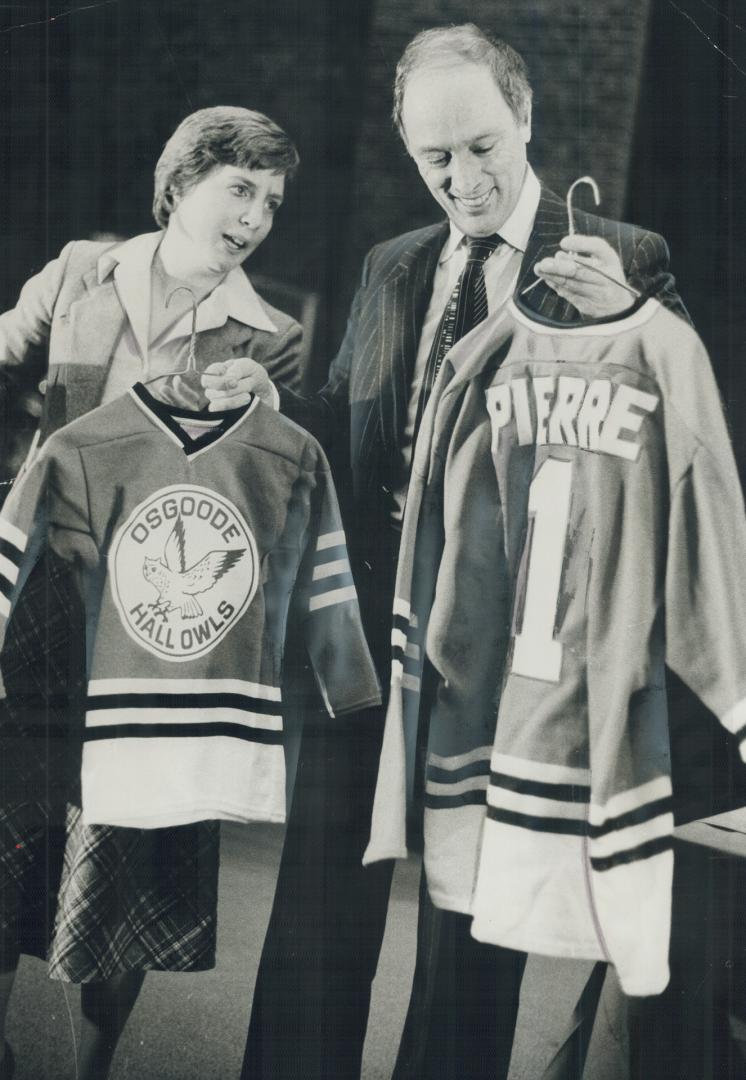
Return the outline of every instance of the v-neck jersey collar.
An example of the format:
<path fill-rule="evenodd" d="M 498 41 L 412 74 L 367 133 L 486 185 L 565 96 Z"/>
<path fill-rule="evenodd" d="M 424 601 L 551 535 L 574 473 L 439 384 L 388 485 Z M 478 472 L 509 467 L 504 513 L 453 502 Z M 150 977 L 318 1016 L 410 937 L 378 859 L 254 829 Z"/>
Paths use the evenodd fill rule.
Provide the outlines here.
<path fill-rule="evenodd" d="M 191 458 L 213 446 L 237 427 L 254 409 L 260 401 L 254 394 L 245 406 L 219 413 L 210 413 L 206 409 L 197 411 L 165 403 L 155 398 L 142 383 L 136 383 L 129 392 L 136 404 L 154 424 L 162 429 L 173 440 L 179 443 L 187 456 Z M 201 424 L 207 420 L 218 421 L 213 425 L 195 438 L 185 431 L 182 424 L 191 422 Z"/>

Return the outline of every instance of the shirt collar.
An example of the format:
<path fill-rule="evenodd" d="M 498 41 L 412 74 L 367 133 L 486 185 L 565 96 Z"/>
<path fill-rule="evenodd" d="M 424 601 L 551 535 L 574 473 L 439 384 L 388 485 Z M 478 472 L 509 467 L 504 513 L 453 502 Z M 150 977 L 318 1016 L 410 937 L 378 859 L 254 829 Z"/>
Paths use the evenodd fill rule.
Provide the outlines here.
<path fill-rule="evenodd" d="M 538 207 L 541 189 L 539 181 L 531 166 L 527 164 L 523 182 L 516 205 L 499 232 L 500 238 L 506 243 L 523 254 L 526 250 Z M 454 223 L 450 221 L 450 231 L 440 259 L 441 263 L 448 261 L 455 252 L 465 241 L 465 235 Z"/>
<path fill-rule="evenodd" d="M 250 327 L 271 332 L 277 332 L 277 327 L 267 313 L 261 301 L 241 267 L 235 267 L 198 306 L 197 327 L 200 331 L 222 326 L 229 317 Z M 98 281 L 101 285 L 112 273 L 118 281 L 123 278 L 133 284 L 140 283 L 140 291 L 149 280 L 152 261 L 163 235 L 160 231 L 136 236 L 106 251 L 100 256 L 97 266 Z M 182 329 L 180 320 L 171 336 L 176 336 Z M 147 297 L 142 296 L 149 311 L 149 290 Z M 189 322 L 190 329 L 190 316 L 184 322 Z"/>
<path fill-rule="evenodd" d="M 200 307 L 209 308 L 213 319 L 212 325 L 222 325 L 228 317 L 260 330 L 277 332 L 277 326 L 269 316 L 249 279 L 240 267 L 235 267 L 202 303 Z M 199 326 L 199 308 L 198 310 L 198 328 Z"/>

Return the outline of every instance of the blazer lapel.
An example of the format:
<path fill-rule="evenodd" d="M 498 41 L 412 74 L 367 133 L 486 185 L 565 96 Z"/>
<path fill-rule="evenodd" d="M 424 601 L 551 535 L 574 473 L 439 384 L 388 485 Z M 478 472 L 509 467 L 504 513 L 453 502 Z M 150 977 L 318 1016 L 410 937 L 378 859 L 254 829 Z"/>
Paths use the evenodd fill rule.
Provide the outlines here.
<path fill-rule="evenodd" d="M 125 315 L 113 281 L 109 279 L 99 286 L 95 270 L 85 278 L 88 294 L 70 306 L 71 335 L 69 352 L 65 359 L 69 392 L 73 393 L 73 387 L 76 382 L 85 383 L 86 408 L 99 403 L 102 395 L 117 338 L 123 328 Z"/>
<path fill-rule="evenodd" d="M 559 249 L 560 240 L 568 234 L 569 229 L 565 202 L 548 189 L 542 186 L 541 195 L 527 249 L 522 262 L 515 293 L 519 295 L 537 280 L 533 267 L 539 260 L 554 255 Z M 577 310 L 567 301 L 560 297 L 545 282 L 541 281 L 524 298 L 525 304 L 539 314 L 559 322 L 572 321 L 579 317 Z"/>
<path fill-rule="evenodd" d="M 109 278 L 101 284 L 98 283 L 96 271 L 92 270 L 83 280 L 87 291 L 82 298 L 73 302 L 70 307 L 71 333 L 71 348 L 67 363 L 107 366 L 113 346 L 125 320 L 125 313 L 117 293 L 113 278 Z"/>
<path fill-rule="evenodd" d="M 274 334 L 256 329 L 229 316 L 223 325 L 198 332 L 195 345 L 195 356 L 198 369 L 203 370 L 214 361 L 223 360 L 232 355 L 249 355 L 249 346 L 255 337 L 274 337 Z"/>
<path fill-rule="evenodd" d="M 420 334 L 431 291 L 437 262 L 448 232 L 448 222 L 443 222 L 427 231 L 402 251 L 396 264 L 381 285 L 378 296 L 379 366 L 379 408 L 384 455 L 394 461 L 405 430 L 409 398 Z"/>

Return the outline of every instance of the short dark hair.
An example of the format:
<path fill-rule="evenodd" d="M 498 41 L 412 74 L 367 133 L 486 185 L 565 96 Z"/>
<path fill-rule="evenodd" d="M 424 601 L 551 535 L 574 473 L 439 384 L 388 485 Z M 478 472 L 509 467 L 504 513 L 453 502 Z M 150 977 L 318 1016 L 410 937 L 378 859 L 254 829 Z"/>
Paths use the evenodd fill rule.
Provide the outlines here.
<path fill-rule="evenodd" d="M 506 43 L 485 33 L 472 23 L 423 30 L 411 40 L 397 65 L 394 88 L 393 120 L 402 138 L 406 142 L 402 121 L 403 98 L 408 80 L 417 70 L 450 66 L 465 62 L 485 66 L 489 69 L 508 106 L 519 123 L 524 123 L 529 119 L 532 94 L 527 66 L 522 57 Z"/>
<path fill-rule="evenodd" d="M 218 106 L 199 110 L 186 117 L 167 141 L 155 168 L 153 214 L 158 225 L 165 228 L 173 208 L 172 193 L 184 194 L 216 166 L 231 165 L 249 169 L 263 169 L 292 178 L 299 164 L 299 156 L 295 145 L 280 127 L 262 113 L 241 107 Z"/>

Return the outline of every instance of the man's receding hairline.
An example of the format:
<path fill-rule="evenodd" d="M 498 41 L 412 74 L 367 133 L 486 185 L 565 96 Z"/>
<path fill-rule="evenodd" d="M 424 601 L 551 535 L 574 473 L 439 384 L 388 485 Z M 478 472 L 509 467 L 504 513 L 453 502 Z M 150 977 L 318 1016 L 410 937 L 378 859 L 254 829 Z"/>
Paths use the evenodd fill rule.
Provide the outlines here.
<path fill-rule="evenodd" d="M 403 138 L 402 109 L 407 87 L 419 73 L 430 71 L 446 74 L 451 67 L 471 66 L 488 68 L 499 91 L 518 123 L 530 123 L 532 93 L 527 66 L 522 56 L 506 42 L 486 34 L 472 22 L 421 31 L 409 42 L 398 62 L 394 82 L 394 96 L 392 119 Z"/>
<path fill-rule="evenodd" d="M 404 110 L 407 92 L 412 82 L 416 80 L 419 75 L 440 71 L 455 69 L 473 68 L 486 70 L 505 105 L 512 113 L 513 111 L 498 80 L 489 62 L 469 59 L 465 59 L 454 52 L 449 58 L 445 55 L 430 62 L 419 65 L 409 72 L 402 87 L 399 115 L 400 134 L 406 145 L 407 140 L 404 123 Z M 521 119 L 520 123 L 525 123 L 526 119 Z"/>
<path fill-rule="evenodd" d="M 481 61 L 463 57 L 456 53 L 448 54 L 444 53 L 442 57 L 430 58 L 407 72 L 402 88 L 402 108 L 408 86 L 421 75 L 435 72 L 456 69 L 472 68 L 486 70 L 503 98 L 505 97 L 490 63 L 486 60 Z"/>

